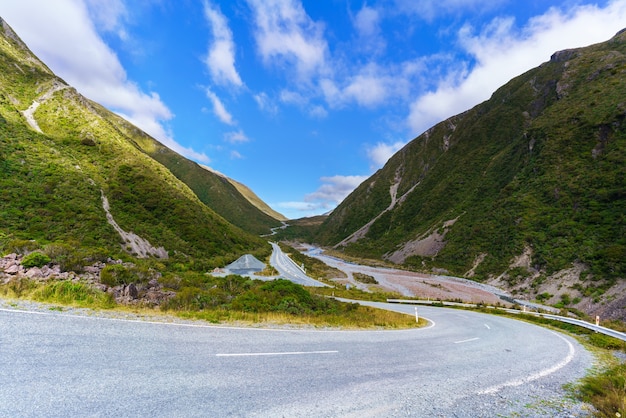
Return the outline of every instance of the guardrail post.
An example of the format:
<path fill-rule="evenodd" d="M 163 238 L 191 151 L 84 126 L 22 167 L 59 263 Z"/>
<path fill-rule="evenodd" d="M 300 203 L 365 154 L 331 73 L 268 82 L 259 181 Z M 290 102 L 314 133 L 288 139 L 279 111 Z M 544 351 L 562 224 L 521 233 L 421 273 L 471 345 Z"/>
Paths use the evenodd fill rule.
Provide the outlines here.
<path fill-rule="evenodd" d="M 415 309 L 415 315 L 416 323 L 420 322 L 419 321 L 418 310 L 416 306 Z"/>

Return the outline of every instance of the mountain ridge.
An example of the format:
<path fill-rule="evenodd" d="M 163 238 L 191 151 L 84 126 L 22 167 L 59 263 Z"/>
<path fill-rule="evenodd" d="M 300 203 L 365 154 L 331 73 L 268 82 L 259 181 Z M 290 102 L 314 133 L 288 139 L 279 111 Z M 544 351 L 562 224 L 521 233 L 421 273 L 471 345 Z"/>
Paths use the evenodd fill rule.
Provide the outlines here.
<path fill-rule="evenodd" d="M 591 46 L 556 52 L 546 63 L 515 78 L 494 92 L 489 100 L 437 124 L 410 142 L 342 202 L 328 217 L 316 233 L 316 242 L 344 251 L 348 255 L 388 260 L 416 270 L 456 275 L 501 285 L 526 298 L 540 299 L 558 305 L 565 299 L 570 307 L 588 311 L 600 309 L 599 304 L 614 297 L 613 308 L 624 301 L 621 285 L 626 275 L 626 207 L 624 167 L 626 162 L 626 34 L 622 30 L 609 41 Z M 565 288 L 551 282 L 568 271 L 576 271 L 577 277 Z"/>
<path fill-rule="evenodd" d="M 83 96 L 56 75 L 31 52 L 5 21 L 1 19 L 0 51 L 0 247 L 13 248 L 26 241 L 37 247 L 56 245 L 78 254 L 122 255 L 126 252 L 135 257 L 153 256 L 199 265 L 220 266 L 239 257 L 242 253 L 250 252 L 262 257 L 270 252 L 270 246 L 255 233 L 247 232 L 232 223 L 200 199 L 190 186 L 182 182 L 173 172 L 142 149 L 140 142 L 171 157 L 174 161 L 194 167 L 205 176 L 217 177 L 170 150 L 162 151 L 160 143 L 118 116 Z M 246 202 L 248 211 L 259 217 L 247 222 L 260 231 L 269 231 L 270 226 L 281 224 Z M 246 200 L 230 185 L 230 192 L 238 201 Z M 150 253 L 137 253 L 139 248 L 156 249 Z M 109 214 L 115 223 L 108 220 Z"/>

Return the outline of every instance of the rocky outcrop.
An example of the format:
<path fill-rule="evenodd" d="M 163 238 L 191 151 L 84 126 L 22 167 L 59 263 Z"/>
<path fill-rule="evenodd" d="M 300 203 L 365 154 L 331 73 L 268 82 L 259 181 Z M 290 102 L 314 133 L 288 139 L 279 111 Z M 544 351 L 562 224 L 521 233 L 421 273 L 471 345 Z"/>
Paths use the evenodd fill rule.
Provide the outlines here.
<path fill-rule="evenodd" d="M 164 259 L 168 259 L 168 252 L 162 247 L 157 248 L 151 245 L 149 241 L 131 232 L 124 231 L 117 223 L 114 219 L 110 211 L 109 201 L 101 190 L 102 206 L 106 214 L 108 223 L 115 229 L 127 244 L 128 245 L 124 249 L 139 258 L 147 258 L 151 256 Z"/>
<path fill-rule="evenodd" d="M 58 264 L 50 264 L 38 267 L 25 268 L 21 263 L 22 255 L 12 253 L 0 259 L 0 285 L 6 285 L 18 280 L 25 279 L 41 282 L 56 280 L 68 280 L 82 282 L 112 295 L 117 303 L 128 305 L 157 306 L 174 296 L 176 292 L 164 290 L 158 279 L 161 273 L 155 272 L 154 277 L 146 283 L 139 282 L 114 286 L 108 286 L 100 282 L 100 276 L 103 269 L 109 264 L 122 264 L 130 268 L 135 266 L 131 263 L 124 263 L 120 260 L 108 259 L 106 263 L 99 261 L 84 267 L 81 272 L 63 272 Z"/>

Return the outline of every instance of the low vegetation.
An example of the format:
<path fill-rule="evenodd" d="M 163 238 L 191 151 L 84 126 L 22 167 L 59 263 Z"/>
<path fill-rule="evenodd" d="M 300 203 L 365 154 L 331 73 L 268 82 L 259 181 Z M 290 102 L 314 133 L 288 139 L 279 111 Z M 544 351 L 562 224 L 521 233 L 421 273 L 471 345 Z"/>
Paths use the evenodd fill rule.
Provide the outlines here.
<path fill-rule="evenodd" d="M 41 302 L 97 309 L 111 309 L 117 306 L 116 302 L 112 296 L 87 284 L 68 280 L 60 281 L 51 281 L 44 283 L 39 282 L 25 278 L 21 278 L 0 286 L 0 296 L 8 298 L 20 298 L 29 299 Z"/>
<path fill-rule="evenodd" d="M 378 281 L 372 276 L 366 274 L 355 272 L 357 273 L 353 273 L 353 277 L 356 281 L 367 284 L 378 284 Z"/>
<path fill-rule="evenodd" d="M 578 262 L 585 265 L 590 292 L 601 301 L 604 292 L 626 277 L 626 201 L 623 168 L 626 163 L 626 129 L 624 99 L 626 92 L 626 32 L 607 42 L 557 54 L 550 61 L 517 77 L 496 91 L 489 100 L 428 130 L 393 156 L 383 168 L 363 183 L 335 209 L 321 225 L 314 238 L 321 245 L 334 246 L 371 221 L 377 219 L 359 241 L 338 247 L 346 254 L 366 258 L 388 258 L 406 243 L 438 233 L 444 236 L 445 245 L 435 245 L 398 255 L 397 261 L 406 267 L 421 271 L 444 270 L 461 277 L 472 268 L 474 280 L 483 281 L 507 271 L 513 259 L 530 247 L 532 261 L 528 268 L 518 269 L 512 277 L 530 278 L 536 270 L 542 272 L 539 281 Z M 390 191 L 395 187 L 399 201 L 390 211 Z"/>
<path fill-rule="evenodd" d="M 594 373 L 583 378 L 578 390 L 578 395 L 583 400 L 595 406 L 598 417 L 611 418 L 622 417 L 626 416 L 626 362 L 620 364 L 611 366 L 600 372 Z"/>
<path fill-rule="evenodd" d="M 225 277 L 187 276 L 185 281 L 177 284 L 177 294 L 161 307 L 165 311 L 176 311 L 184 315 L 213 321 L 254 319 L 255 320 L 313 324 L 320 326 L 363 327 L 415 327 L 415 322 L 410 316 L 385 312 L 361 306 L 354 303 L 345 303 L 311 293 L 308 289 L 289 281 L 281 279 L 270 281 L 251 280 L 240 276 L 231 275 Z"/>
<path fill-rule="evenodd" d="M 363 328 L 408 328 L 417 326 L 412 316 L 361 306 L 355 303 L 340 302 L 331 297 L 310 292 L 307 288 L 283 279 L 269 281 L 253 280 L 235 275 L 216 277 L 192 271 L 180 272 L 168 272 L 158 279 L 165 291 L 172 291 L 175 295 L 160 305 L 161 312 L 174 314 L 182 317 L 201 319 L 213 322 L 254 322 L 280 324 L 297 324 L 321 327 Z M 70 280 L 50 280 L 44 283 L 22 277 L 0 286 L 0 296 L 11 298 L 25 298 L 43 302 L 101 309 L 128 309 L 129 306 L 118 305 L 110 292 L 100 290 L 88 284 Z M 147 280 L 147 276 L 141 274 L 142 268 L 114 264 L 103 269 L 103 284 L 118 286 Z M 154 313 L 155 311 L 139 304 L 134 307 Z"/>

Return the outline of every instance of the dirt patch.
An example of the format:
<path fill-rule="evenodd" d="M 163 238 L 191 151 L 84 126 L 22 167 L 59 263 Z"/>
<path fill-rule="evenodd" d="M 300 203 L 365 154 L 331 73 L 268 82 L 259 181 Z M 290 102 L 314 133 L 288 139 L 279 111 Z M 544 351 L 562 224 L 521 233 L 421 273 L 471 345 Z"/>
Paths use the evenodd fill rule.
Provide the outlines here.
<path fill-rule="evenodd" d="M 322 255 L 314 256 L 327 264 L 347 274 L 348 278 L 335 278 L 335 283 L 352 286 L 364 290 L 378 290 L 397 293 L 406 297 L 415 297 L 426 299 L 448 301 L 461 301 L 473 303 L 496 304 L 507 304 L 495 293 L 505 293 L 486 285 L 463 279 L 444 276 L 439 276 L 388 268 L 372 267 L 364 266 L 348 263 L 336 258 Z M 353 273 L 361 273 L 375 278 L 378 284 L 370 285 L 358 282 L 353 279 Z"/>
<path fill-rule="evenodd" d="M 458 218 L 444 222 L 442 231 L 438 230 L 426 234 L 419 237 L 415 240 L 406 242 L 403 247 L 385 258 L 386 259 L 396 264 L 402 264 L 408 257 L 416 255 L 418 256 L 429 257 L 435 256 L 445 245 L 445 235 L 447 232 L 448 228 L 454 224 Z"/>

